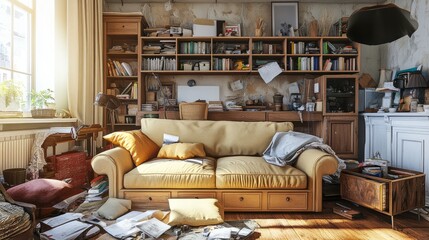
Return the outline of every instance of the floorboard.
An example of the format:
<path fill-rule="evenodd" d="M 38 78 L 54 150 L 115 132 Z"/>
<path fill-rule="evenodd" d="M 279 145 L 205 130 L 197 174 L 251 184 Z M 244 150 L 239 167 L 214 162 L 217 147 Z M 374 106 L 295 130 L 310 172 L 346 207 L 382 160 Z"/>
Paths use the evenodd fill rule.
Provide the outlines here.
<path fill-rule="evenodd" d="M 254 219 L 260 226 L 250 239 L 268 239 L 291 240 L 385 240 L 394 240 L 415 239 L 420 240 L 429 239 L 429 222 L 422 218 L 418 221 L 417 215 L 409 212 L 395 216 L 395 229 L 391 229 L 390 216 L 362 207 L 353 206 L 353 208 L 361 211 L 363 215 L 363 219 L 350 220 L 336 214 L 332 213 L 332 208 L 335 204 L 335 201 L 324 202 L 324 210 L 320 213 L 225 213 L 225 220 Z M 350 203 L 342 201 L 344 205 L 352 206 Z"/>

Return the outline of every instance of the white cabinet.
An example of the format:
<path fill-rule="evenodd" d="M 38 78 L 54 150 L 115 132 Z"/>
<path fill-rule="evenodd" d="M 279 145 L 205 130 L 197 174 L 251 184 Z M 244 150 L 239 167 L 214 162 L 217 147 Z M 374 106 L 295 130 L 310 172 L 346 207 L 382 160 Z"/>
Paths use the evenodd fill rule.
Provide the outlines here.
<path fill-rule="evenodd" d="M 364 113 L 365 125 L 365 158 L 373 157 L 378 151 L 382 158 L 390 161 L 390 165 L 396 167 L 423 172 L 429 176 L 429 115 L 424 113 L 388 113 L 384 114 L 372 113 Z M 425 183 L 426 187 L 426 202 L 429 203 L 429 178 L 427 175 Z"/>

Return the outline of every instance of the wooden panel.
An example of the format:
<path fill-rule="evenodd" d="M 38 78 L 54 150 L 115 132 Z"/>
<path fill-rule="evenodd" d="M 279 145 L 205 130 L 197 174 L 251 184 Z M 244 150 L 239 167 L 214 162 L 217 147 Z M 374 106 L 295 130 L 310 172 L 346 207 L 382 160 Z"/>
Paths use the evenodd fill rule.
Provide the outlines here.
<path fill-rule="evenodd" d="M 233 111 L 229 112 L 209 112 L 208 115 L 208 120 L 219 120 L 238 121 L 265 121 L 265 112 L 256 112 L 236 111 Z"/>
<path fill-rule="evenodd" d="M 109 34 L 138 34 L 138 23 L 136 22 L 108 22 L 106 25 L 106 33 Z"/>
<path fill-rule="evenodd" d="M 262 207 L 262 193 L 223 193 L 222 195 L 223 203 L 225 210 L 260 210 Z"/>
<path fill-rule="evenodd" d="M 158 208 L 164 210 L 169 208 L 168 201 L 169 198 L 171 198 L 171 193 L 169 192 L 135 192 L 128 191 L 124 192 L 124 198 L 132 201 L 132 208 L 135 209 L 154 209 Z"/>
<path fill-rule="evenodd" d="M 392 182 L 391 196 L 394 200 L 392 203 L 392 211 L 391 209 L 392 214 L 396 214 L 413 209 L 417 207 L 425 207 L 425 175 L 417 177 L 413 177 L 406 179 L 400 179 Z"/>
<path fill-rule="evenodd" d="M 299 210 L 303 210 L 307 209 L 307 194 L 305 193 L 291 193 L 293 194 L 285 193 L 268 193 L 268 210 L 280 210 L 284 209 Z"/>
<path fill-rule="evenodd" d="M 341 189 L 341 197 L 361 205 L 381 211 L 387 210 L 388 202 L 388 198 L 387 191 L 388 187 L 386 183 L 379 182 L 361 177 L 347 174 L 341 174 L 340 181 Z"/>
<path fill-rule="evenodd" d="M 216 198 L 216 193 L 214 192 L 181 192 L 183 191 L 177 193 L 177 195 L 178 198 L 197 198 L 195 199 L 202 198 Z"/>
<path fill-rule="evenodd" d="M 298 112 L 294 111 L 282 111 L 278 112 L 267 112 L 267 121 L 281 122 L 286 121 L 299 121 L 300 123 L 300 118 Z M 302 115 L 303 121 L 322 121 L 323 119 L 322 112 L 304 112 Z"/>
<path fill-rule="evenodd" d="M 337 116 L 333 117 L 326 117 L 324 125 L 327 132 L 327 137 L 326 135 L 327 142 L 337 154 L 339 157 L 346 158 L 352 158 L 356 159 L 358 154 L 357 143 L 357 117 L 353 116 Z"/>

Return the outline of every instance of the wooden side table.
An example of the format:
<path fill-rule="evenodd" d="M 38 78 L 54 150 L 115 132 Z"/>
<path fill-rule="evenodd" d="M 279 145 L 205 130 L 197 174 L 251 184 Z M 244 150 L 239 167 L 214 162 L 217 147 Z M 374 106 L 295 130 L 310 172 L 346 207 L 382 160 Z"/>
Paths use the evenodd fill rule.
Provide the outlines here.
<path fill-rule="evenodd" d="M 372 176 L 362 173 L 362 167 L 354 169 L 342 171 L 340 179 L 340 190 L 342 198 L 363 206 L 370 208 L 384 214 L 391 216 L 392 229 L 394 226 L 394 216 L 398 214 L 418 208 L 423 208 L 425 205 L 425 174 L 415 171 L 391 167 L 388 168 L 388 173 L 397 176 L 397 178 L 385 178 Z M 420 218 L 420 209 L 419 211 L 419 220 Z"/>

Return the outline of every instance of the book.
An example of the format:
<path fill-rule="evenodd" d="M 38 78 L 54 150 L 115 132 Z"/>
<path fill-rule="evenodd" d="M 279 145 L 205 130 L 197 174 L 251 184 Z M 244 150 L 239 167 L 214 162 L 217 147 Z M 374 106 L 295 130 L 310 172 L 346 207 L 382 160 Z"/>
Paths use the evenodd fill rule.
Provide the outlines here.
<path fill-rule="evenodd" d="M 131 67 L 130 64 L 129 64 L 126 62 L 122 62 L 121 65 L 124 69 L 128 76 L 133 76 L 133 72 Z"/>
<path fill-rule="evenodd" d="M 158 238 L 164 233 L 172 227 L 155 218 L 153 218 L 149 220 L 137 225 L 138 229 L 139 229 L 150 236 L 154 238 Z"/>

